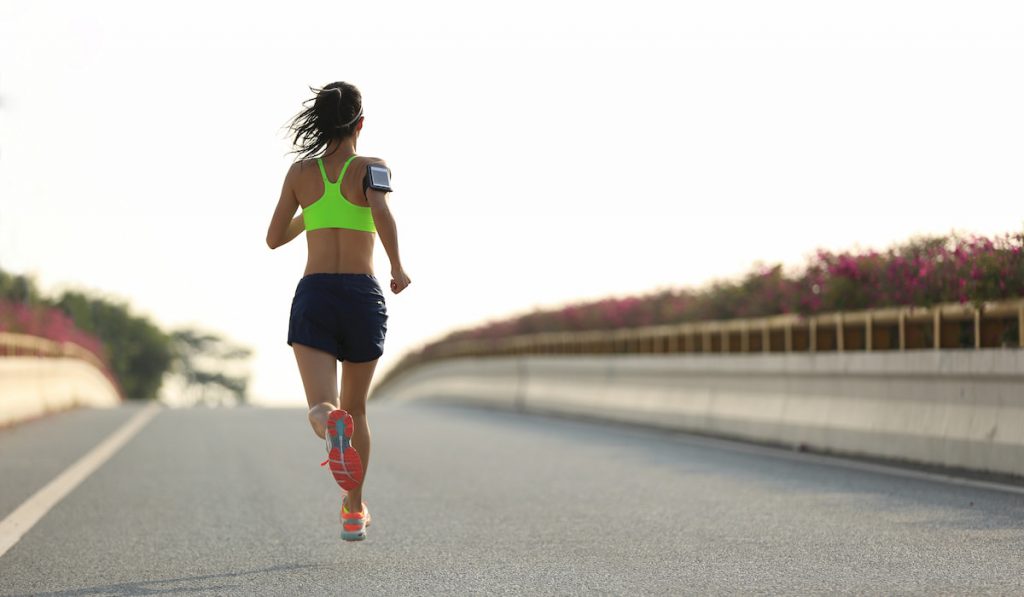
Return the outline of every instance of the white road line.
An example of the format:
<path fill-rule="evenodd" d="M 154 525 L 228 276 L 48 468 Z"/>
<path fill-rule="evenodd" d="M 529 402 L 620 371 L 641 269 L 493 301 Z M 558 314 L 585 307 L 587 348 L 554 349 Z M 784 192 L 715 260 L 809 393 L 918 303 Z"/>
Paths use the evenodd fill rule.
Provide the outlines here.
<path fill-rule="evenodd" d="M 140 411 L 108 437 L 29 498 L 0 522 L 0 558 L 13 547 L 42 517 L 85 479 L 110 458 L 159 412 L 160 408 L 156 403 L 151 403 Z"/>

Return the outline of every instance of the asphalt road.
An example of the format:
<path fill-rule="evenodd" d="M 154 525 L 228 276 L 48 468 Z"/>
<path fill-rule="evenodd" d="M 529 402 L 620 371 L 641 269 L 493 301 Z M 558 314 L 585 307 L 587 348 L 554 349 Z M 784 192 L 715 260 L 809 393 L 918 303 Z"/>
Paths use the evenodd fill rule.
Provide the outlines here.
<path fill-rule="evenodd" d="M 365 495 L 375 520 L 364 543 L 341 542 L 337 517 L 340 494 L 326 469 L 320 468 L 324 444 L 308 430 L 303 409 L 165 410 L 45 515 L 0 561 L 0 595 L 299 594 L 894 594 L 1024 593 L 1024 495 L 843 468 L 766 450 L 732 450 L 686 435 L 613 425 L 438 405 L 373 403 L 370 408 L 374 446 Z M 0 431 L 0 520 L 135 413 L 133 408 L 110 411 L 75 411 Z"/>

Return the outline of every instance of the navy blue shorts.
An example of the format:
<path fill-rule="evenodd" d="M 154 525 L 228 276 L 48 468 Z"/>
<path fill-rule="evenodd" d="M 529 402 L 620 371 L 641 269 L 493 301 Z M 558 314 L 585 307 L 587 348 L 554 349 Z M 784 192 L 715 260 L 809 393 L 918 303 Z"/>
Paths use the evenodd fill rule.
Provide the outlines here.
<path fill-rule="evenodd" d="M 341 361 L 366 362 L 379 358 L 383 352 L 388 317 L 383 292 L 375 277 L 370 274 L 348 273 L 314 273 L 302 277 L 298 283 L 291 307 L 287 344 L 299 343 L 333 354 Z"/>

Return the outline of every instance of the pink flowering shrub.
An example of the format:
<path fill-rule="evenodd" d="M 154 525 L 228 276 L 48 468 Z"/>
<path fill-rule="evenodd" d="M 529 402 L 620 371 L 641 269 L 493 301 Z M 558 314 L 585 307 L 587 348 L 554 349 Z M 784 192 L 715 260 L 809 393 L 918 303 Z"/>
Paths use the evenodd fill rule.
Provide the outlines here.
<path fill-rule="evenodd" d="M 60 309 L 20 302 L 0 300 L 0 332 L 10 332 L 30 335 L 60 342 L 71 342 L 78 345 L 92 353 L 106 365 L 106 352 L 101 341 L 96 337 L 77 328 L 71 318 Z"/>
<path fill-rule="evenodd" d="M 561 308 L 536 311 L 454 332 L 436 344 L 464 338 L 488 339 L 535 332 L 605 329 L 790 313 L 808 314 L 844 310 L 857 310 L 899 305 L 929 306 L 946 302 L 973 303 L 1024 296 L 1024 233 L 1008 233 L 992 239 L 953 232 L 942 236 L 920 236 L 881 252 L 872 250 L 835 253 L 819 248 L 799 272 L 787 276 L 781 265 L 757 266 L 738 281 L 715 281 L 702 289 L 672 289 L 640 296 L 570 304 Z"/>

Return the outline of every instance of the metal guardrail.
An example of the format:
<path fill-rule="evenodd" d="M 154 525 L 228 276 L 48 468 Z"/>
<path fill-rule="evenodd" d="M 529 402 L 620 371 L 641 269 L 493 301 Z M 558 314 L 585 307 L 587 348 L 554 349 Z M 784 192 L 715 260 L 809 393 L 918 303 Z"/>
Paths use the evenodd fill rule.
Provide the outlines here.
<path fill-rule="evenodd" d="M 107 372 L 107 367 L 97 355 L 77 344 L 70 342 L 60 342 L 31 335 L 8 332 L 0 332 L 0 357 L 7 356 L 69 357 L 80 359 L 88 362 L 102 371 Z"/>
<path fill-rule="evenodd" d="M 859 351 L 1004 347 L 1024 349 L 1024 297 L 978 305 L 953 303 L 925 307 L 907 306 L 808 315 L 788 314 L 763 317 L 705 321 L 621 329 L 526 334 L 501 338 L 459 340 L 423 349 L 406 357 L 381 380 L 382 384 L 405 369 L 421 362 L 450 357 L 530 354 L 687 353 L 749 353 Z"/>

